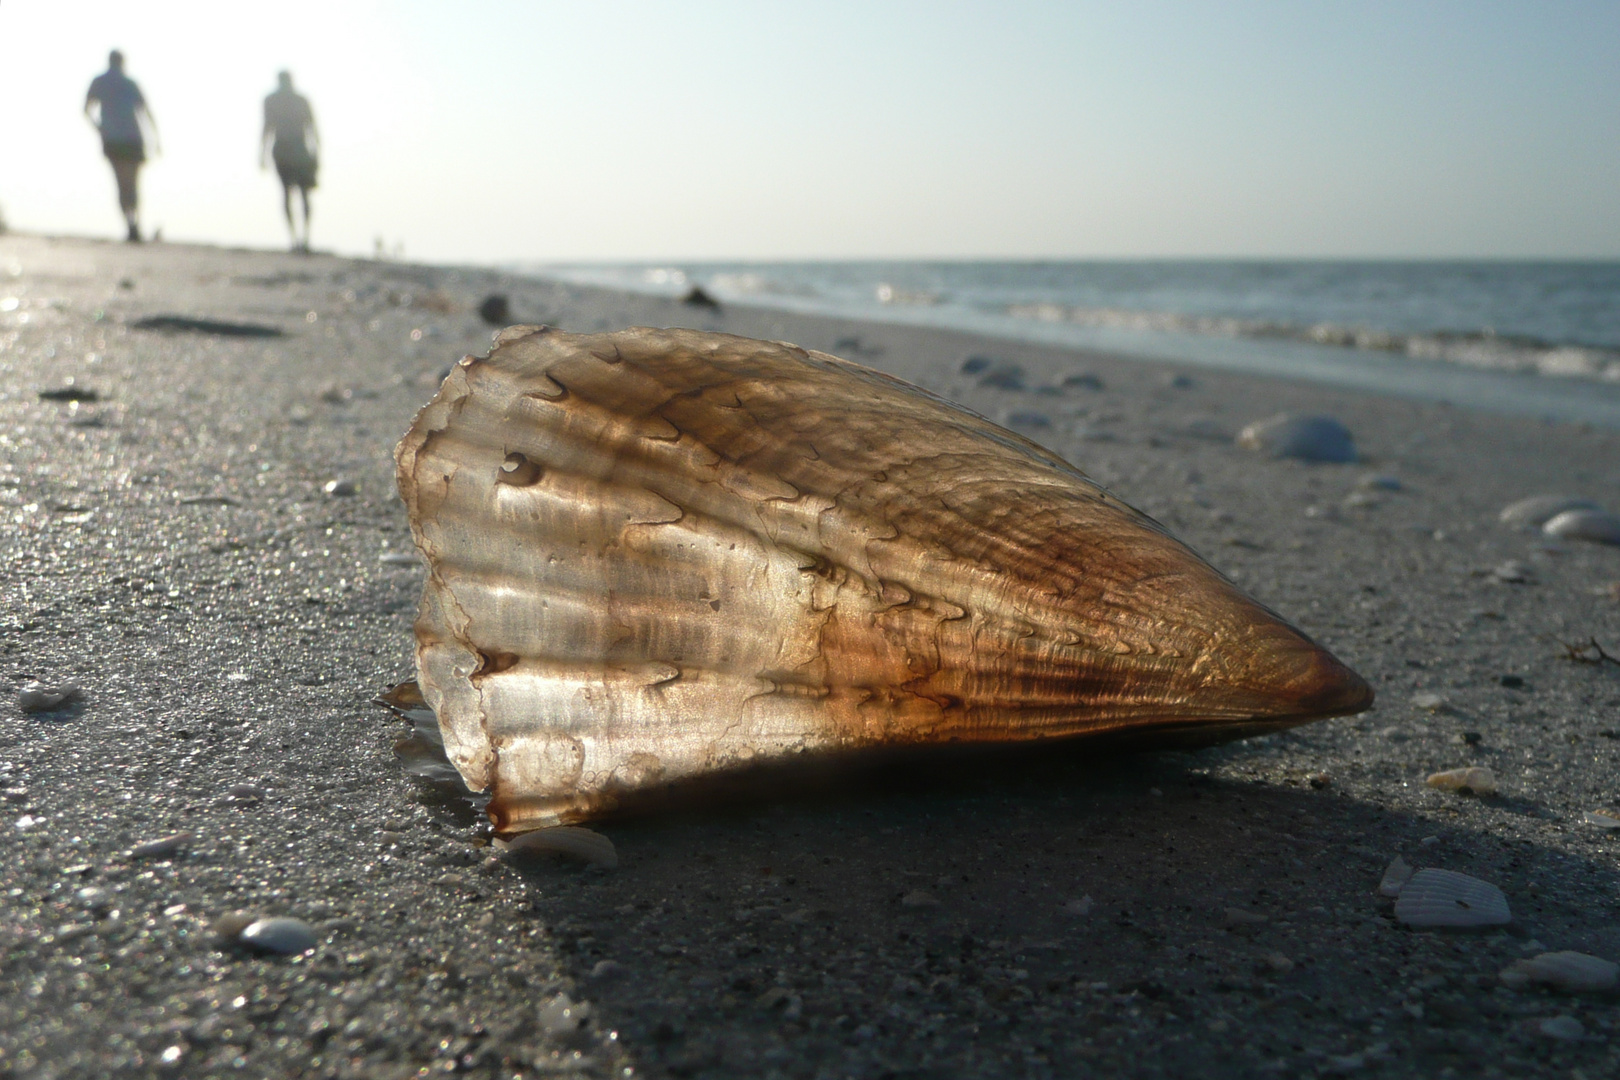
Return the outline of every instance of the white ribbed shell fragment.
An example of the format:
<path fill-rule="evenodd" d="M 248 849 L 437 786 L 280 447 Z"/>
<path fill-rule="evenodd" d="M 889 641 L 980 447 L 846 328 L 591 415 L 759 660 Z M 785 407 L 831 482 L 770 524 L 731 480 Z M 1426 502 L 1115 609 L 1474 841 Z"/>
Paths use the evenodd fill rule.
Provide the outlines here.
<path fill-rule="evenodd" d="M 1462 793 L 1469 792 L 1479 796 L 1490 796 L 1497 792 L 1497 782 L 1493 772 L 1489 767 L 1475 766 L 1443 771 L 1430 775 L 1426 782 L 1428 786 L 1444 790 Z"/>
<path fill-rule="evenodd" d="M 1532 958 L 1517 960 L 1500 973 L 1501 983 L 1512 989 L 1519 989 L 1536 983 L 1567 993 L 1605 992 L 1620 987 L 1620 964 L 1579 952 L 1561 951 L 1540 954 Z"/>
<path fill-rule="evenodd" d="M 1379 886 L 1379 893 L 1386 897 L 1394 898 L 1399 896 L 1402 889 L 1414 873 L 1414 869 L 1398 854 L 1385 870 Z"/>
<path fill-rule="evenodd" d="M 1429 928 L 1469 929 L 1508 924 L 1513 919 L 1505 894 L 1493 884 L 1453 871 L 1430 868 L 1416 871 L 1401 889 L 1394 908 L 1396 919 L 1410 927 Z"/>
<path fill-rule="evenodd" d="M 616 850 L 610 839 L 592 830 L 574 826 L 558 826 L 539 829 L 520 834 L 509 842 L 497 841 L 503 851 L 509 855 L 520 856 L 537 853 L 549 853 L 569 856 L 593 865 L 613 870 L 619 865 Z"/>

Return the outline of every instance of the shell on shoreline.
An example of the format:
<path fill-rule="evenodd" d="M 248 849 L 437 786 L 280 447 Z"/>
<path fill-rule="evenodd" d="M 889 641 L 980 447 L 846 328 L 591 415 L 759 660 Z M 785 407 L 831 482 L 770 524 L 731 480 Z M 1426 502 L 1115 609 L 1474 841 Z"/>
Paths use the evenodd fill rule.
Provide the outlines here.
<path fill-rule="evenodd" d="M 1497 790 L 1497 782 L 1494 773 L 1489 767 L 1479 766 L 1471 766 L 1435 773 L 1427 777 L 1426 784 L 1431 787 L 1459 793 L 1470 793 L 1483 797 L 1495 794 Z"/>
<path fill-rule="evenodd" d="M 1496 885 L 1453 871 L 1429 868 L 1416 871 L 1401 888 L 1395 902 L 1394 913 L 1399 922 L 1415 927 L 1447 929 L 1473 929 L 1512 923 L 1512 915 L 1505 896 Z"/>
<path fill-rule="evenodd" d="M 1620 546 L 1620 516 L 1590 509 L 1572 509 L 1563 511 L 1547 521 L 1542 527 L 1545 534 L 1565 539 L 1573 539 Z"/>
<path fill-rule="evenodd" d="M 1378 890 L 1381 895 L 1391 898 L 1396 898 L 1416 871 L 1398 854 L 1388 866 L 1382 876 Z"/>
<path fill-rule="evenodd" d="M 1310 415 L 1304 416 L 1282 413 L 1267 419 L 1248 424 L 1235 439 L 1237 446 L 1264 452 L 1273 457 L 1298 459 L 1309 462 L 1336 463 L 1355 462 L 1358 458 L 1352 433 L 1334 417 Z"/>
<path fill-rule="evenodd" d="M 1509 505 L 1500 512 L 1499 519 L 1503 524 L 1516 527 L 1533 528 L 1543 527 L 1548 521 L 1567 511 L 1576 510 L 1599 510 L 1598 506 L 1589 500 L 1565 495 L 1546 494 L 1527 497 Z"/>
<path fill-rule="evenodd" d="M 458 363 L 396 449 L 397 479 L 429 575 L 415 629 L 418 684 L 441 724 L 448 755 L 471 789 L 490 791 L 489 815 L 502 833 L 570 823 L 628 810 L 640 797 L 776 764 L 835 760 L 871 750 L 1080 737 L 1167 743 L 1218 742 L 1368 708 L 1373 693 L 1359 676 L 1237 588 L 1156 524 L 1038 445 L 903 381 L 828 355 L 727 335 L 641 329 L 593 336 L 514 326 L 498 335 L 491 355 Z"/>
<path fill-rule="evenodd" d="M 1501 983 L 1511 989 L 1520 989 L 1531 984 L 1539 984 L 1568 993 L 1606 992 L 1620 987 L 1620 965 L 1591 955 L 1572 951 L 1540 953 L 1534 957 L 1515 961 L 1500 973 Z"/>

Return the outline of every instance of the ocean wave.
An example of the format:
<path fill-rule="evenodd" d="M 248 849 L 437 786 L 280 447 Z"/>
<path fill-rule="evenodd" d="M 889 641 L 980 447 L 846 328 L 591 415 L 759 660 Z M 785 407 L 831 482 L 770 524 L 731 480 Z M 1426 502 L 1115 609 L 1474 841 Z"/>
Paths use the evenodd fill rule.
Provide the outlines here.
<path fill-rule="evenodd" d="M 1294 341 L 1308 344 L 1394 353 L 1422 360 L 1446 362 L 1485 370 L 1620 382 L 1620 350 L 1499 335 L 1488 331 L 1403 334 L 1380 329 L 1320 323 L 1304 326 L 1261 320 L 1107 308 L 1071 307 L 1053 303 L 1007 304 L 1006 313 L 1014 317 L 1103 329 Z"/>

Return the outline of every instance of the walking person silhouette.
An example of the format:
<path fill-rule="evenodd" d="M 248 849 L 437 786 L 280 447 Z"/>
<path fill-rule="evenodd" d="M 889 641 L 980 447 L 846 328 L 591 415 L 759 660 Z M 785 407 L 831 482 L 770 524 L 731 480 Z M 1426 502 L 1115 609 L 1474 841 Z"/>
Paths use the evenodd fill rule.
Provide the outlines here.
<path fill-rule="evenodd" d="M 90 85 L 84 105 L 85 114 L 100 133 L 104 152 L 115 174 L 120 208 L 126 220 L 128 242 L 141 242 L 138 222 L 138 171 L 146 156 L 141 121 L 142 116 L 151 131 L 155 150 L 160 152 L 157 126 L 138 85 L 123 72 L 124 56 L 118 49 L 109 53 L 108 70 L 95 78 Z"/>
<path fill-rule="evenodd" d="M 264 104 L 264 126 L 261 143 L 261 169 L 266 168 L 266 153 L 273 159 L 283 187 L 285 215 L 295 251 L 309 251 L 310 233 L 310 211 L 309 192 L 316 186 L 319 140 L 311 107 L 307 99 L 295 91 L 290 72 L 283 71 L 278 74 L 278 88 L 266 97 Z M 294 219 L 292 193 L 297 188 L 302 206 L 303 231 L 301 240 Z"/>

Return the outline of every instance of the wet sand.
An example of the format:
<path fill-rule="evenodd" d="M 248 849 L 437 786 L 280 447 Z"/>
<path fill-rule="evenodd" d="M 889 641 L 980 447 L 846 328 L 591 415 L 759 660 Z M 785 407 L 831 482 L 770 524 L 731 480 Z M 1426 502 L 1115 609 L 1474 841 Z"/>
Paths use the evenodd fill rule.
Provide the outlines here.
<path fill-rule="evenodd" d="M 1544 541 L 1496 522 L 1504 504 L 1540 492 L 1579 494 L 1620 510 L 1620 433 L 927 330 L 671 302 L 467 270 L 180 246 L 139 247 L 0 236 L 0 648 L 0 810 L 0 1075 L 242 1076 L 589 1075 L 842 1077 L 1388 1075 L 1602 1075 L 1620 1068 L 1620 1011 L 1615 998 L 1505 989 L 1496 974 L 1513 959 L 1560 948 L 1620 959 L 1620 838 L 1582 820 L 1620 798 L 1620 664 L 1575 662 L 1566 647 L 1594 639 L 1620 656 L 1620 548 Z M 391 447 L 455 358 L 489 346 L 476 306 L 491 291 L 510 296 L 513 319 L 579 331 L 672 324 L 790 341 L 890 370 L 988 415 L 1017 424 L 1143 510 L 1367 677 L 1380 694 L 1375 711 L 1199 753 L 994 755 L 918 773 L 878 771 L 829 792 L 607 825 L 621 868 L 493 863 L 474 814 L 452 790 L 406 772 L 394 751 L 406 728 L 369 699 L 410 672 L 410 629 L 420 582 L 392 483 Z M 1499 884 L 1517 919 L 1506 931 L 1451 936 L 1402 928 L 1375 887 L 1394 855 Z M 1232 445 L 1238 428 L 1283 410 L 1331 413 L 1352 429 L 1364 460 L 1352 466 L 1272 460 Z M 318 951 L 294 961 L 218 947 L 207 927 L 237 909 L 298 917 L 317 929 Z M 85 700 L 56 713 L 24 714 L 10 701 L 27 680 L 79 682 Z M 1502 791 L 1480 799 L 1426 788 L 1433 770 L 1488 764 Z M 973 355 L 1024 368 L 1026 390 L 983 388 L 960 368 Z M 131 858 L 130 847 L 183 829 L 194 837 L 172 856 Z M 576 1032 L 542 1007 L 562 992 L 591 1008 Z M 136 328 L 157 315 L 231 326 Z M 1543 1020 L 1578 1020 L 1579 1040 L 1544 1033 Z M 40 398 L 72 379 L 82 401 Z"/>

